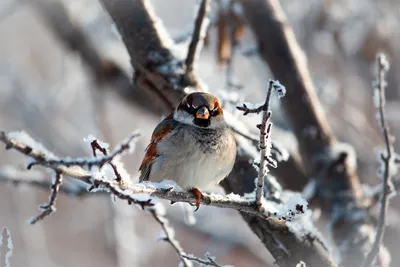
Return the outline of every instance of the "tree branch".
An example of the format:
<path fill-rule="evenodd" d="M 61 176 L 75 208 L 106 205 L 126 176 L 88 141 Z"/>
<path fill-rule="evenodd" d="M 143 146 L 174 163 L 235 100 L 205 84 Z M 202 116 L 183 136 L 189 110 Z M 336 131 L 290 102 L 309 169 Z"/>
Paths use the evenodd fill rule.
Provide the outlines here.
<path fill-rule="evenodd" d="M 299 147 L 305 169 L 311 178 L 323 174 L 317 189 L 322 209 L 330 215 L 334 240 L 342 256 L 342 264 L 346 266 L 359 266 L 369 249 L 374 231 L 370 215 L 366 210 L 360 182 L 356 172 L 356 156 L 354 150 L 351 146 L 338 143 L 336 139 L 332 134 L 326 118 L 316 94 L 304 55 L 299 46 L 278 0 L 240 0 L 246 17 L 257 39 L 260 55 L 269 66 L 275 77 L 287 87 L 287 93 L 283 101 L 285 113 L 299 142 Z"/>
<path fill-rule="evenodd" d="M 210 0 L 202 0 L 199 9 L 196 19 L 191 41 L 188 50 L 188 52 L 185 63 L 186 67 L 184 78 L 190 81 L 192 78 L 188 77 L 193 75 L 193 68 L 195 57 L 198 53 L 199 47 L 201 40 L 205 34 L 208 22 L 205 22 L 209 8 Z"/>
<path fill-rule="evenodd" d="M 51 193 L 49 198 L 49 202 L 45 204 L 43 204 L 39 206 L 42 211 L 39 215 L 32 218 L 29 221 L 30 224 L 34 224 L 41 220 L 50 215 L 56 210 L 55 203 L 57 199 L 59 190 L 63 179 L 63 175 L 60 172 L 56 172 L 53 183 L 52 182 L 51 189 Z"/>
<path fill-rule="evenodd" d="M 152 96 L 163 109 L 168 112 L 174 109 L 176 102 L 183 98 L 184 94 L 183 89 L 189 84 L 194 91 L 200 88 L 198 81 L 193 78 L 184 85 L 182 77 L 184 73 L 184 59 L 175 57 L 171 52 L 175 47 L 175 45 L 161 22 L 154 13 L 148 0 L 101 0 L 100 2 L 111 17 L 120 33 L 131 59 L 131 63 L 135 71 L 134 76 L 134 81 L 137 86 L 145 91 Z"/>
<path fill-rule="evenodd" d="M 251 113 L 256 113 L 263 112 L 262 121 L 258 126 L 260 133 L 260 139 L 259 143 L 260 147 L 260 159 L 256 190 L 255 203 L 258 207 L 262 205 L 262 199 L 264 196 L 264 189 L 265 177 L 268 170 L 267 165 L 274 161 L 270 157 L 272 144 L 270 138 L 272 124 L 270 121 L 271 116 L 270 105 L 271 94 L 273 89 L 277 90 L 281 96 L 285 94 L 285 90 L 283 86 L 278 82 L 270 80 L 269 83 L 265 102 L 262 106 L 253 109 L 249 109 L 244 103 L 242 107 L 237 107 L 238 110 L 244 111 L 244 115 Z M 276 166 L 276 162 L 274 162 L 273 166 Z"/>
<path fill-rule="evenodd" d="M 173 230 L 168 224 L 168 220 L 160 215 L 158 211 L 155 209 L 149 209 L 150 212 L 155 220 L 159 223 L 163 230 L 165 234 L 165 236 L 163 240 L 169 243 L 174 249 L 179 256 L 184 267 L 192 267 L 191 263 L 188 259 L 183 256 L 185 254 L 182 247 L 180 246 L 179 242 L 175 239 Z"/>
<path fill-rule="evenodd" d="M 174 229 L 170 227 L 167 218 L 163 217 L 161 213 L 160 208 L 155 207 L 148 209 L 151 214 L 155 220 L 159 223 L 162 228 L 165 235 L 162 239 L 170 244 L 176 252 L 180 258 L 183 265 L 187 267 L 192 267 L 192 262 L 196 262 L 201 264 L 205 266 L 224 267 L 224 266 L 217 263 L 212 257 L 207 254 L 205 255 L 206 259 L 199 258 L 192 255 L 189 255 L 185 253 L 178 240 L 175 239 L 174 233 Z"/>
<path fill-rule="evenodd" d="M 83 158 L 78 160 L 72 159 L 56 159 L 48 158 L 48 152 L 35 149 L 10 136 L 16 136 L 16 134 L 8 134 L 0 130 L 0 141 L 6 144 L 6 149 L 14 149 L 32 158 L 36 165 L 40 165 L 51 169 L 60 174 L 65 174 L 82 181 L 91 186 L 91 190 L 96 189 L 109 191 L 121 199 L 127 200 L 130 203 L 142 203 L 134 196 L 138 194 L 162 198 L 174 202 L 196 203 L 195 197 L 190 193 L 179 190 L 172 190 L 175 186 L 169 186 L 165 188 L 159 188 L 153 184 L 148 182 L 137 184 L 133 184 L 126 178 L 121 180 L 105 176 L 104 172 L 101 172 L 101 167 L 106 163 L 115 165 L 112 162 L 115 157 L 114 152 L 110 154 L 112 157 L 105 155 L 106 160 L 94 158 Z M 216 194 L 209 194 L 203 193 L 204 197 L 201 201 L 203 204 L 223 208 L 229 208 L 267 218 L 273 217 L 279 220 L 291 220 L 296 215 L 304 213 L 307 207 L 307 203 L 300 200 L 298 196 L 288 200 L 287 205 L 279 205 L 271 201 L 265 200 L 260 208 L 253 205 L 253 199 L 243 198 L 237 195 L 230 195 L 224 196 Z M 113 150 L 121 154 L 127 150 L 132 146 L 132 142 L 138 137 L 138 133 L 134 133 Z M 95 166 L 99 167 L 100 171 L 92 171 L 83 169 L 86 165 L 90 168 Z M 145 203 L 151 205 L 150 199 L 146 199 Z"/>
<path fill-rule="evenodd" d="M 157 112 L 155 108 L 150 109 L 146 104 L 149 100 L 148 95 L 134 86 L 129 75 L 119 66 L 114 62 L 100 53 L 92 41 L 88 37 L 77 22 L 72 20 L 65 7 L 61 1 L 47 0 L 34 0 L 28 3 L 33 5 L 42 17 L 49 28 L 65 47 L 71 51 L 78 54 L 92 75 L 95 82 L 99 85 L 99 89 L 113 88 L 121 97 L 121 99 L 148 109 L 149 112 Z"/>
<path fill-rule="evenodd" d="M 391 180 L 392 180 L 392 168 L 394 168 L 394 164 L 395 156 L 392 137 L 390 133 L 388 124 L 386 120 L 385 111 L 385 89 L 387 85 L 385 77 L 389 69 L 389 64 L 386 58 L 382 53 L 377 56 L 377 68 L 378 68 L 375 92 L 378 98 L 378 106 L 377 106 L 379 117 L 378 122 L 382 131 L 386 147 L 386 154 L 382 156 L 381 160 L 383 161 L 383 178 L 382 182 L 383 186 L 383 192 L 381 198 L 381 206 L 376 231 L 375 240 L 372 247 L 365 260 L 363 266 L 368 267 L 374 263 L 375 259 L 379 252 L 382 242 L 385 228 L 386 216 L 389 205 L 389 193 L 391 190 L 395 190 Z"/>

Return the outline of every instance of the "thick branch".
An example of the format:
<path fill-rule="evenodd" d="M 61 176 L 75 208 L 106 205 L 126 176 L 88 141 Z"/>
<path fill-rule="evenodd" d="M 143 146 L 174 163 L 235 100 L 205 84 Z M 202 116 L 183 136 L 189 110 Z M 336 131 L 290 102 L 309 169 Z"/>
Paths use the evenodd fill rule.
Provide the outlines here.
<path fill-rule="evenodd" d="M 142 90 L 138 90 L 133 84 L 129 75 L 119 66 L 116 63 L 100 54 L 95 44 L 91 41 L 77 22 L 72 20 L 62 2 L 51 0 L 34 0 L 29 4 L 33 4 L 36 9 L 43 18 L 49 28 L 65 47 L 71 51 L 78 54 L 91 73 L 95 82 L 99 85 L 99 89 L 111 88 L 117 92 L 123 99 L 148 109 L 151 113 L 157 111 L 155 108 L 149 109 L 147 103 L 150 99 Z"/>
<path fill-rule="evenodd" d="M 170 51 L 175 45 L 161 22 L 155 15 L 150 5 L 148 0 L 101 0 L 102 4 L 113 20 L 119 32 L 131 58 L 131 62 L 135 72 L 134 80 L 137 86 L 147 92 L 163 106 L 165 111 L 170 111 L 175 107 L 174 103 L 180 100 L 184 95 L 182 90 L 187 84 L 183 87 L 182 78 L 184 71 L 184 67 L 183 59 L 177 58 Z M 197 80 L 191 80 L 189 84 L 196 88 L 199 86 Z"/>

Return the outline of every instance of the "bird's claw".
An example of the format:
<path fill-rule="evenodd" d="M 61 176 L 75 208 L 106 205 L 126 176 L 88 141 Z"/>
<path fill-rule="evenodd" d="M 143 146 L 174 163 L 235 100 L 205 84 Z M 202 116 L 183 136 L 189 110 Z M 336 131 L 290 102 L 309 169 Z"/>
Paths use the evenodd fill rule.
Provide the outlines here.
<path fill-rule="evenodd" d="M 194 194 L 196 202 L 195 204 L 196 208 L 194 211 L 197 211 L 199 209 L 201 201 L 203 198 L 204 197 L 200 190 L 196 188 L 194 188 L 190 191 Z"/>

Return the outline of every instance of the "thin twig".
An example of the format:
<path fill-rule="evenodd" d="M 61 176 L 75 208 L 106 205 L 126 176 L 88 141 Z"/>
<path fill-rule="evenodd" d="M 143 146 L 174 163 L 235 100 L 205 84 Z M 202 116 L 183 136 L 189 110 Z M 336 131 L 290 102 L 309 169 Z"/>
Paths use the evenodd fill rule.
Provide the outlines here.
<path fill-rule="evenodd" d="M 182 254 L 182 258 L 183 257 L 197 263 L 201 264 L 201 266 L 209 266 L 220 267 L 224 267 L 224 265 L 218 264 L 207 252 L 205 255 L 205 259 L 196 257 L 192 255 L 184 254 Z"/>
<path fill-rule="evenodd" d="M 268 170 L 266 165 L 267 163 L 266 159 L 269 155 L 269 142 L 270 132 L 272 124 L 269 122 L 271 117 L 271 113 L 269 109 L 270 98 L 272 91 L 272 86 L 274 82 L 270 81 L 267 93 L 266 101 L 264 105 L 263 111 L 262 122 L 259 128 L 260 130 L 260 157 L 261 155 L 257 181 L 256 194 L 256 205 L 261 206 L 264 193 L 264 178 Z"/>
<path fill-rule="evenodd" d="M 199 9 L 198 14 L 196 18 L 194 29 L 191 41 L 189 47 L 188 52 L 185 63 L 186 65 L 185 77 L 190 76 L 193 71 L 193 67 L 198 47 L 202 37 L 200 36 L 203 34 L 204 30 L 204 22 L 208 12 L 210 0 L 202 0 Z"/>
<path fill-rule="evenodd" d="M 371 266 L 374 262 L 376 257 L 379 252 L 383 237 L 385 228 L 386 216 L 389 204 L 389 197 L 388 199 L 390 188 L 392 175 L 391 170 L 391 165 L 394 160 L 394 149 L 392 139 L 389 131 L 389 127 L 385 115 L 385 88 L 387 84 L 385 77 L 389 69 L 389 65 L 384 54 L 377 54 L 377 65 L 378 69 L 377 78 L 377 84 L 375 89 L 379 95 L 379 99 L 378 108 L 379 118 L 378 122 L 383 133 L 386 149 L 386 154 L 381 158 L 384 164 L 383 181 L 383 191 L 381 199 L 381 206 L 376 231 L 375 240 L 370 251 L 367 256 L 363 265 L 366 267 Z"/>
<path fill-rule="evenodd" d="M 192 267 L 192 263 L 186 258 L 182 256 L 185 254 L 183 250 L 178 241 L 175 239 L 173 229 L 170 227 L 167 219 L 159 214 L 156 209 L 151 208 L 153 209 L 149 209 L 150 212 L 156 221 L 159 223 L 163 230 L 165 234 L 165 236 L 163 240 L 169 243 L 173 248 L 179 256 L 182 262 L 185 267 Z"/>
<path fill-rule="evenodd" d="M 260 131 L 260 159 L 258 175 L 257 183 L 256 188 L 256 195 L 255 204 L 261 207 L 264 190 L 264 179 L 268 171 L 267 166 L 268 162 L 273 162 L 273 160 L 269 161 L 271 143 L 270 139 L 270 135 L 272 124 L 270 121 L 271 116 L 270 105 L 270 101 L 273 88 L 278 91 L 279 96 L 285 95 L 284 89 L 280 88 L 283 87 L 277 82 L 270 80 L 269 83 L 265 103 L 261 106 L 257 108 L 252 109 L 248 108 L 244 103 L 242 107 L 237 107 L 238 110 L 244 111 L 244 115 L 251 113 L 257 113 L 263 112 L 262 121 L 258 127 Z"/>
<path fill-rule="evenodd" d="M 56 209 L 55 204 L 58 196 L 59 190 L 63 180 L 63 176 L 60 172 L 56 172 L 54 180 L 51 186 L 51 193 L 49 198 L 49 202 L 44 204 L 40 205 L 40 209 L 42 209 L 42 211 L 39 215 L 32 218 L 29 221 L 30 224 L 34 224 L 48 216 L 53 213 Z"/>
<path fill-rule="evenodd" d="M 130 149 L 133 144 L 133 140 L 141 136 L 141 134 L 137 132 L 134 132 L 125 140 L 118 144 L 114 150 L 109 154 L 106 149 L 102 148 L 95 139 L 91 144 L 94 157 L 89 158 L 65 159 L 49 159 L 48 163 L 54 165 L 58 164 L 63 165 L 68 167 L 76 165 L 81 166 L 88 166 L 89 169 L 94 166 L 103 167 L 108 162 L 115 170 L 116 168 L 112 162 L 116 157 L 124 153 L 125 151 Z M 104 155 L 101 157 L 97 157 L 96 153 L 96 149 L 100 150 Z M 36 164 L 36 162 L 30 164 L 29 168 Z M 116 176 L 119 177 L 120 175 Z"/>

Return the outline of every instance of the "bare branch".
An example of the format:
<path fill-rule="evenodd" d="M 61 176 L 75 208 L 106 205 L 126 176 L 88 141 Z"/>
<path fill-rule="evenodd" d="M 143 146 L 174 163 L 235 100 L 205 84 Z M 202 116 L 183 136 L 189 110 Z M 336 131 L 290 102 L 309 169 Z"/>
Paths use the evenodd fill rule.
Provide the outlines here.
<path fill-rule="evenodd" d="M 39 207 L 43 210 L 39 215 L 32 218 L 29 221 L 30 224 L 34 224 L 41 220 L 50 215 L 56 210 L 55 203 L 58 196 L 59 189 L 63 179 L 63 175 L 59 172 L 56 172 L 54 180 L 51 187 L 51 192 L 48 203 L 40 205 Z"/>
<path fill-rule="evenodd" d="M 205 259 L 199 258 L 192 255 L 187 254 L 183 254 L 182 257 L 183 257 L 190 260 L 194 262 L 196 262 L 202 265 L 206 266 L 223 267 L 225 266 L 223 265 L 221 265 L 216 262 L 207 252 L 205 255 Z"/>
<path fill-rule="evenodd" d="M 188 79 L 188 78 L 193 72 L 193 68 L 195 57 L 198 52 L 199 46 L 199 42 L 200 44 L 203 35 L 205 35 L 207 24 L 205 21 L 207 16 L 208 10 L 209 10 L 210 0 L 202 0 L 199 9 L 198 14 L 196 18 L 194 29 L 189 47 L 188 52 L 185 63 L 186 67 L 185 73 L 184 75 L 184 79 Z"/>
<path fill-rule="evenodd" d="M 185 267 L 192 267 L 191 263 L 188 259 L 183 256 L 185 254 L 182 247 L 180 246 L 179 242 L 175 239 L 173 229 L 170 227 L 167 219 L 163 217 L 159 214 L 158 213 L 156 209 L 149 209 L 150 212 L 155 220 L 159 223 L 163 230 L 165 234 L 165 236 L 163 240 L 169 243 L 174 249 L 179 256 L 182 262 Z"/>
<path fill-rule="evenodd" d="M 304 166 L 309 177 L 316 177 L 324 173 L 316 191 L 322 210 L 328 213 L 330 217 L 334 240 L 340 251 L 342 258 L 341 264 L 348 266 L 359 266 L 369 249 L 374 232 L 371 216 L 367 211 L 359 178 L 356 171 L 356 153 L 351 146 L 339 143 L 333 135 L 320 103 L 316 95 L 313 83 L 303 54 L 278 0 L 255 0 L 251 1 L 241 0 L 245 15 L 257 39 L 260 55 L 265 60 L 275 77 L 289 88 L 287 93 L 282 102 L 287 117 L 298 140 L 300 152 Z"/>
<path fill-rule="evenodd" d="M 379 118 L 378 122 L 380 125 L 383 135 L 386 147 L 386 154 L 381 157 L 384 165 L 383 174 L 383 192 L 381 198 L 381 206 L 376 231 L 375 240 L 370 251 L 367 256 L 363 265 L 363 266 L 368 267 L 374 263 L 376 257 L 379 252 L 382 242 L 385 229 L 386 216 L 389 205 L 389 191 L 394 187 L 391 180 L 392 178 L 392 169 L 394 164 L 395 156 L 393 144 L 385 114 L 385 89 L 387 85 L 385 77 L 389 69 L 389 65 L 384 54 L 377 54 L 377 65 L 378 69 L 376 82 L 377 82 L 375 90 L 379 98 L 378 109 Z"/>
<path fill-rule="evenodd" d="M 168 221 L 161 213 L 157 207 L 152 208 L 147 209 L 152 215 L 155 220 L 159 223 L 162 228 L 165 235 L 161 240 L 168 242 L 173 248 L 181 259 L 183 265 L 187 267 L 192 267 L 192 262 L 196 262 L 201 264 L 205 266 L 223 267 L 223 265 L 218 264 L 208 253 L 205 255 L 206 259 L 199 258 L 185 253 L 178 240 L 175 240 L 174 229 L 170 227 Z"/>

